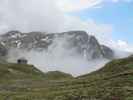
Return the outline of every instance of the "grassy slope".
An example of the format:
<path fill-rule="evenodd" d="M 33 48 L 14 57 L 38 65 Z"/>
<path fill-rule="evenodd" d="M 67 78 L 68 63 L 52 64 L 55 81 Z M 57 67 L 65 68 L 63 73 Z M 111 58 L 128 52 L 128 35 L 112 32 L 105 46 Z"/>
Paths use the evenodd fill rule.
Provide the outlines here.
<path fill-rule="evenodd" d="M 52 72 L 45 74 L 42 73 L 36 69 L 32 66 L 24 65 L 13 65 L 15 64 L 0 65 L 0 75 L 2 76 L 0 79 L 3 80 L 0 84 L 0 100 L 52 100 L 133 100 L 133 57 L 123 59 L 115 60 L 107 64 L 101 69 L 90 74 L 78 77 L 74 79 L 69 75 L 59 72 Z M 16 71 L 9 70 L 9 72 L 4 69 L 8 69 L 10 68 Z M 57 77 L 62 76 L 62 79 Z M 16 73 L 11 73 L 11 72 L 15 72 Z M 8 77 L 8 81 L 6 80 Z M 19 78 L 21 77 L 22 79 Z"/>
<path fill-rule="evenodd" d="M 27 65 L 21 64 L 23 65 L 14 64 L 10 64 L 12 63 L 8 64 L 4 63 L 6 64 L 0 64 L 0 74 L 1 78 L 0 76 L 0 81 L 7 79 L 9 80 L 16 79 L 21 79 L 19 78 L 24 79 L 28 78 L 26 79 L 33 78 L 39 78 L 40 76 L 40 79 L 43 75 L 43 73 L 37 69 L 32 65 Z"/>

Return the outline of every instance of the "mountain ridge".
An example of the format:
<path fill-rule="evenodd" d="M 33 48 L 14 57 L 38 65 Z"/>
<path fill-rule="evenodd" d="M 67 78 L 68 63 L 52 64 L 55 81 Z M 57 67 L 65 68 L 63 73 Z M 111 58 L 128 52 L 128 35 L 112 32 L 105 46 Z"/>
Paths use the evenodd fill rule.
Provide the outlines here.
<path fill-rule="evenodd" d="M 114 58 L 114 51 L 108 47 L 104 45 L 99 44 L 99 43 L 95 37 L 87 34 L 86 32 L 82 31 L 73 31 L 58 33 L 48 33 L 50 34 L 43 32 L 36 32 L 22 33 L 18 31 L 10 31 L 0 36 L 1 37 L 0 44 L 6 48 L 8 49 L 13 48 L 28 50 L 28 51 L 33 50 L 40 51 L 47 50 L 45 51 L 49 50 L 50 47 L 54 45 L 59 46 L 63 46 L 61 47 L 67 51 L 74 50 L 73 53 L 73 54 L 78 55 L 82 57 L 86 57 L 86 59 L 91 60 L 89 59 L 104 58 L 110 59 Z M 55 48 L 57 47 L 52 47 Z"/>

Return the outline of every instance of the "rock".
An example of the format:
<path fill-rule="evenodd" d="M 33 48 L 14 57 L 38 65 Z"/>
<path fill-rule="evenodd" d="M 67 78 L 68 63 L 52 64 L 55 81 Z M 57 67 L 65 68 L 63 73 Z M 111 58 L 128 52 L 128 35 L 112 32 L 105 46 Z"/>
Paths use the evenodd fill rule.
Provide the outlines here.
<path fill-rule="evenodd" d="M 110 59 L 114 58 L 114 54 L 113 50 L 108 47 L 104 45 L 101 45 L 101 46 L 103 53 L 104 57 Z"/>
<path fill-rule="evenodd" d="M 104 58 L 108 58 L 109 59 L 113 57 L 113 52 L 110 48 L 105 46 L 101 46 L 95 37 L 87 34 L 86 32 L 82 31 L 72 31 L 60 33 L 50 33 L 38 32 L 22 33 L 18 31 L 11 31 L 1 36 L 1 42 L 4 43 L 7 48 L 14 48 L 28 50 L 33 50 L 37 51 L 50 50 L 48 49 L 52 46 L 50 45 L 54 45 L 53 50 L 58 46 L 62 46 L 63 50 L 64 48 L 66 52 L 67 50 L 68 55 L 79 56 L 85 58 L 89 60 L 94 59 Z"/>
<path fill-rule="evenodd" d="M 4 63 L 6 60 L 7 54 L 8 56 L 8 52 L 7 48 L 0 43 L 0 63 Z"/>

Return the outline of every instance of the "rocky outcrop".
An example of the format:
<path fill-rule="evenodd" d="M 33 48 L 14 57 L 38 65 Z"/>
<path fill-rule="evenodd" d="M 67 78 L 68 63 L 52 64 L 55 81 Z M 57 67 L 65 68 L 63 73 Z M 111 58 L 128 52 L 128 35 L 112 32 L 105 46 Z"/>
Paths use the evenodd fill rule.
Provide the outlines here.
<path fill-rule="evenodd" d="M 110 59 L 114 58 L 114 54 L 113 50 L 108 47 L 104 45 L 101 45 L 101 48 L 103 52 L 104 57 Z"/>
<path fill-rule="evenodd" d="M 0 63 L 4 63 L 6 60 L 7 54 L 8 56 L 8 51 L 6 47 L 2 44 L 0 42 Z"/>
<path fill-rule="evenodd" d="M 72 51 L 70 55 L 77 55 L 88 59 L 88 60 L 92 59 L 107 58 L 113 58 L 113 51 L 108 47 L 102 45 L 102 47 L 99 43 L 95 37 L 87 34 L 86 32 L 82 31 L 72 31 L 60 33 L 50 33 L 38 32 L 22 33 L 18 31 L 11 31 L 1 36 L 1 43 L 8 48 L 14 48 L 28 50 L 34 50 L 38 51 L 49 50 L 49 49 L 54 43 L 55 47 L 53 48 L 56 48 L 56 46 L 62 46 L 62 48 L 69 52 Z"/>

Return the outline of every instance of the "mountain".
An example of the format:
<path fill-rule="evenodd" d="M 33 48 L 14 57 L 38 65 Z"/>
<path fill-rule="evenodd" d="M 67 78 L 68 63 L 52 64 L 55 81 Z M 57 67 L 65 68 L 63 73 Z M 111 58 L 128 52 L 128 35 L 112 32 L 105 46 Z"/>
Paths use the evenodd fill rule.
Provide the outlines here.
<path fill-rule="evenodd" d="M 101 48 L 103 52 L 104 57 L 110 59 L 114 58 L 114 54 L 113 50 L 108 47 L 104 45 L 101 45 Z"/>
<path fill-rule="evenodd" d="M 82 31 L 72 31 L 60 33 L 50 33 L 38 32 L 22 33 L 18 31 L 10 31 L 3 35 L 1 35 L 1 39 L 0 42 L 4 47 L 8 49 L 13 48 L 21 49 L 29 51 L 32 50 L 39 51 L 37 52 L 44 51 L 42 50 L 49 51 L 51 48 L 53 52 L 56 53 L 55 48 L 64 48 L 63 49 L 64 51 L 62 52 L 71 56 L 77 56 L 85 58 L 89 60 L 91 59 L 95 59 L 104 58 L 111 59 L 114 57 L 114 53 L 113 50 L 106 46 L 102 45 L 100 45 L 96 38 L 93 36 L 87 34 L 86 32 Z"/>
<path fill-rule="evenodd" d="M 35 67 L 30 65 L 12 64 L 6 63 L 8 64 L 0 64 L 0 76 L 1 74 L 0 83 L 0 99 L 3 100 L 133 100 L 133 58 L 131 55 L 131 57 L 120 59 L 114 60 L 105 65 L 104 67 L 99 70 L 96 71 L 89 74 L 88 74 L 74 78 L 71 77 L 71 75 L 56 71 L 54 72 L 43 73 L 35 68 Z M 62 79 L 58 78 L 58 76 L 61 77 L 62 75 Z M 68 78 L 65 77 L 68 76 Z"/>

